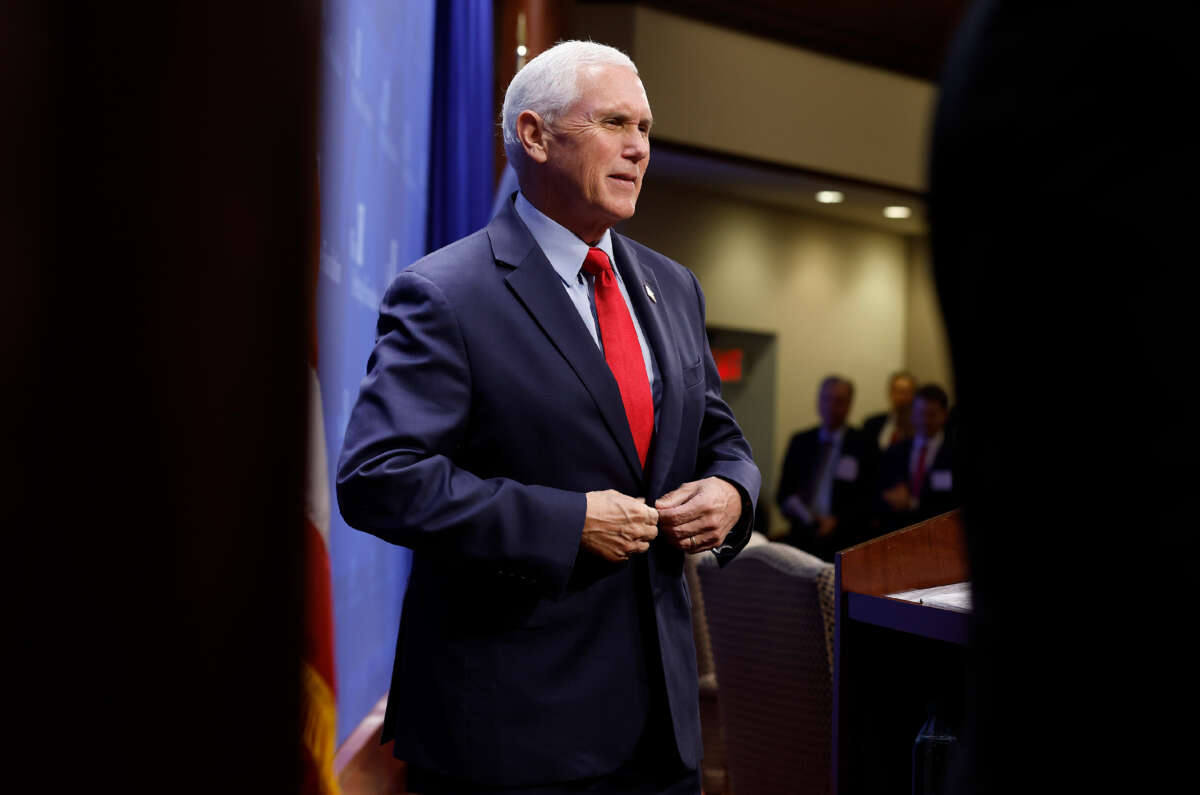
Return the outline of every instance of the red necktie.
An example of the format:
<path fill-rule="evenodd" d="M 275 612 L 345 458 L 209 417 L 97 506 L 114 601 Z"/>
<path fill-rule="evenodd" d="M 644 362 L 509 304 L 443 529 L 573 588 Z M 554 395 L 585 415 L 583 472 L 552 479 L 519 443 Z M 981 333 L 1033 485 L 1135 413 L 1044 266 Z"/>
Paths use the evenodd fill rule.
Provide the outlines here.
<path fill-rule="evenodd" d="M 654 425 L 652 397 L 642 352 L 628 307 L 621 292 L 607 255 L 600 249 L 592 247 L 585 258 L 582 268 L 594 277 L 594 296 L 600 335 L 606 360 L 617 382 L 640 462 L 645 465 Z"/>
<path fill-rule="evenodd" d="M 910 484 L 910 492 L 913 497 L 918 499 L 922 488 L 925 471 L 926 441 L 923 438 L 918 445 L 917 460 Z"/>

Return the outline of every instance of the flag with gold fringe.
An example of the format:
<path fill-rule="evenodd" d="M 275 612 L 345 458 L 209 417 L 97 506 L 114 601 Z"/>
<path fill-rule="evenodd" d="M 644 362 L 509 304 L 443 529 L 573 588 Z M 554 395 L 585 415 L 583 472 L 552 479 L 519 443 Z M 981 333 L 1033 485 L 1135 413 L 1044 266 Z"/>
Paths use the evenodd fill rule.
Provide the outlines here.
<path fill-rule="evenodd" d="M 301 727 L 304 750 L 303 793 L 339 793 L 333 770 L 336 713 L 331 580 L 328 540 L 329 532 L 330 498 L 327 476 L 320 385 L 314 368 L 310 367 L 308 480 L 306 489 L 305 554 L 306 565 L 305 578 L 306 610 L 301 672 L 302 697 L 301 706 Z"/>
<path fill-rule="evenodd" d="M 310 301 L 309 373 L 307 466 L 305 487 L 304 578 L 305 607 L 301 667 L 301 792 L 307 795 L 341 795 L 334 771 L 336 732 L 336 690 L 331 569 L 329 547 L 331 505 L 320 382 L 317 374 L 316 289 L 319 248 L 320 193 L 318 175 L 315 168 L 309 271 Z"/>

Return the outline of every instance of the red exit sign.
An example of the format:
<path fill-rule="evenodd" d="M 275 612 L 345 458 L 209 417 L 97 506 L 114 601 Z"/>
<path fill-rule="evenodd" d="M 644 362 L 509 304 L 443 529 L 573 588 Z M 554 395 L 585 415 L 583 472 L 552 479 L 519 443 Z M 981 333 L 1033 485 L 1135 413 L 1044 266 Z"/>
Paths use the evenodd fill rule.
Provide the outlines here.
<path fill-rule="evenodd" d="M 742 379 L 744 354 L 743 349 L 739 348 L 712 348 L 712 353 L 721 381 L 727 383 L 740 381 Z"/>

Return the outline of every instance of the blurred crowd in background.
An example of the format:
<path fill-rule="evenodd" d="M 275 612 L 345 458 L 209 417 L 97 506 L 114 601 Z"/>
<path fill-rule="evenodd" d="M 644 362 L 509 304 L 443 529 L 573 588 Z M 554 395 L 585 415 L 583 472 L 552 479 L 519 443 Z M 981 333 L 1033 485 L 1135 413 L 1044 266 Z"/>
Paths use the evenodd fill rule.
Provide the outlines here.
<path fill-rule="evenodd" d="M 937 383 L 920 384 L 912 372 L 902 371 L 891 374 L 887 386 L 889 410 L 868 417 L 860 428 L 846 424 L 856 390 L 850 379 L 834 374 L 822 379 L 816 399 L 821 424 L 795 434 L 790 440 L 779 479 L 777 502 L 791 528 L 779 539 L 830 562 L 837 551 L 958 507 L 953 473 L 955 413 L 945 389 Z"/>

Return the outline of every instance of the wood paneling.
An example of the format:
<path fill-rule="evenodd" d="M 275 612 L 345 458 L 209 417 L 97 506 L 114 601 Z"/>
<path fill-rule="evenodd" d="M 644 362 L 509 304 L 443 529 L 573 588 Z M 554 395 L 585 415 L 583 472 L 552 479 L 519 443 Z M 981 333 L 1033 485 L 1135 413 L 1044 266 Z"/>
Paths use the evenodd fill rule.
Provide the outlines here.
<path fill-rule="evenodd" d="M 960 582 L 969 579 L 961 513 L 956 510 L 897 531 L 841 552 L 841 590 L 872 595 L 882 595 L 899 591 Z"/>
<path fill-rule="evenodd" d="M 527 49 L 523 60 L 527 61 L 565 37 L 569 0 L 496 0 L 494 11 L 495 38 L 494 45 L 494 116 L 498 125 L 505 93 L 521 62 L 517 52 L 518 45 L 523 43 Z M 498 131 L 495 137 L 495 169 L 497 180 L 507 161 L 504 154 L 502 137 Z"/>

